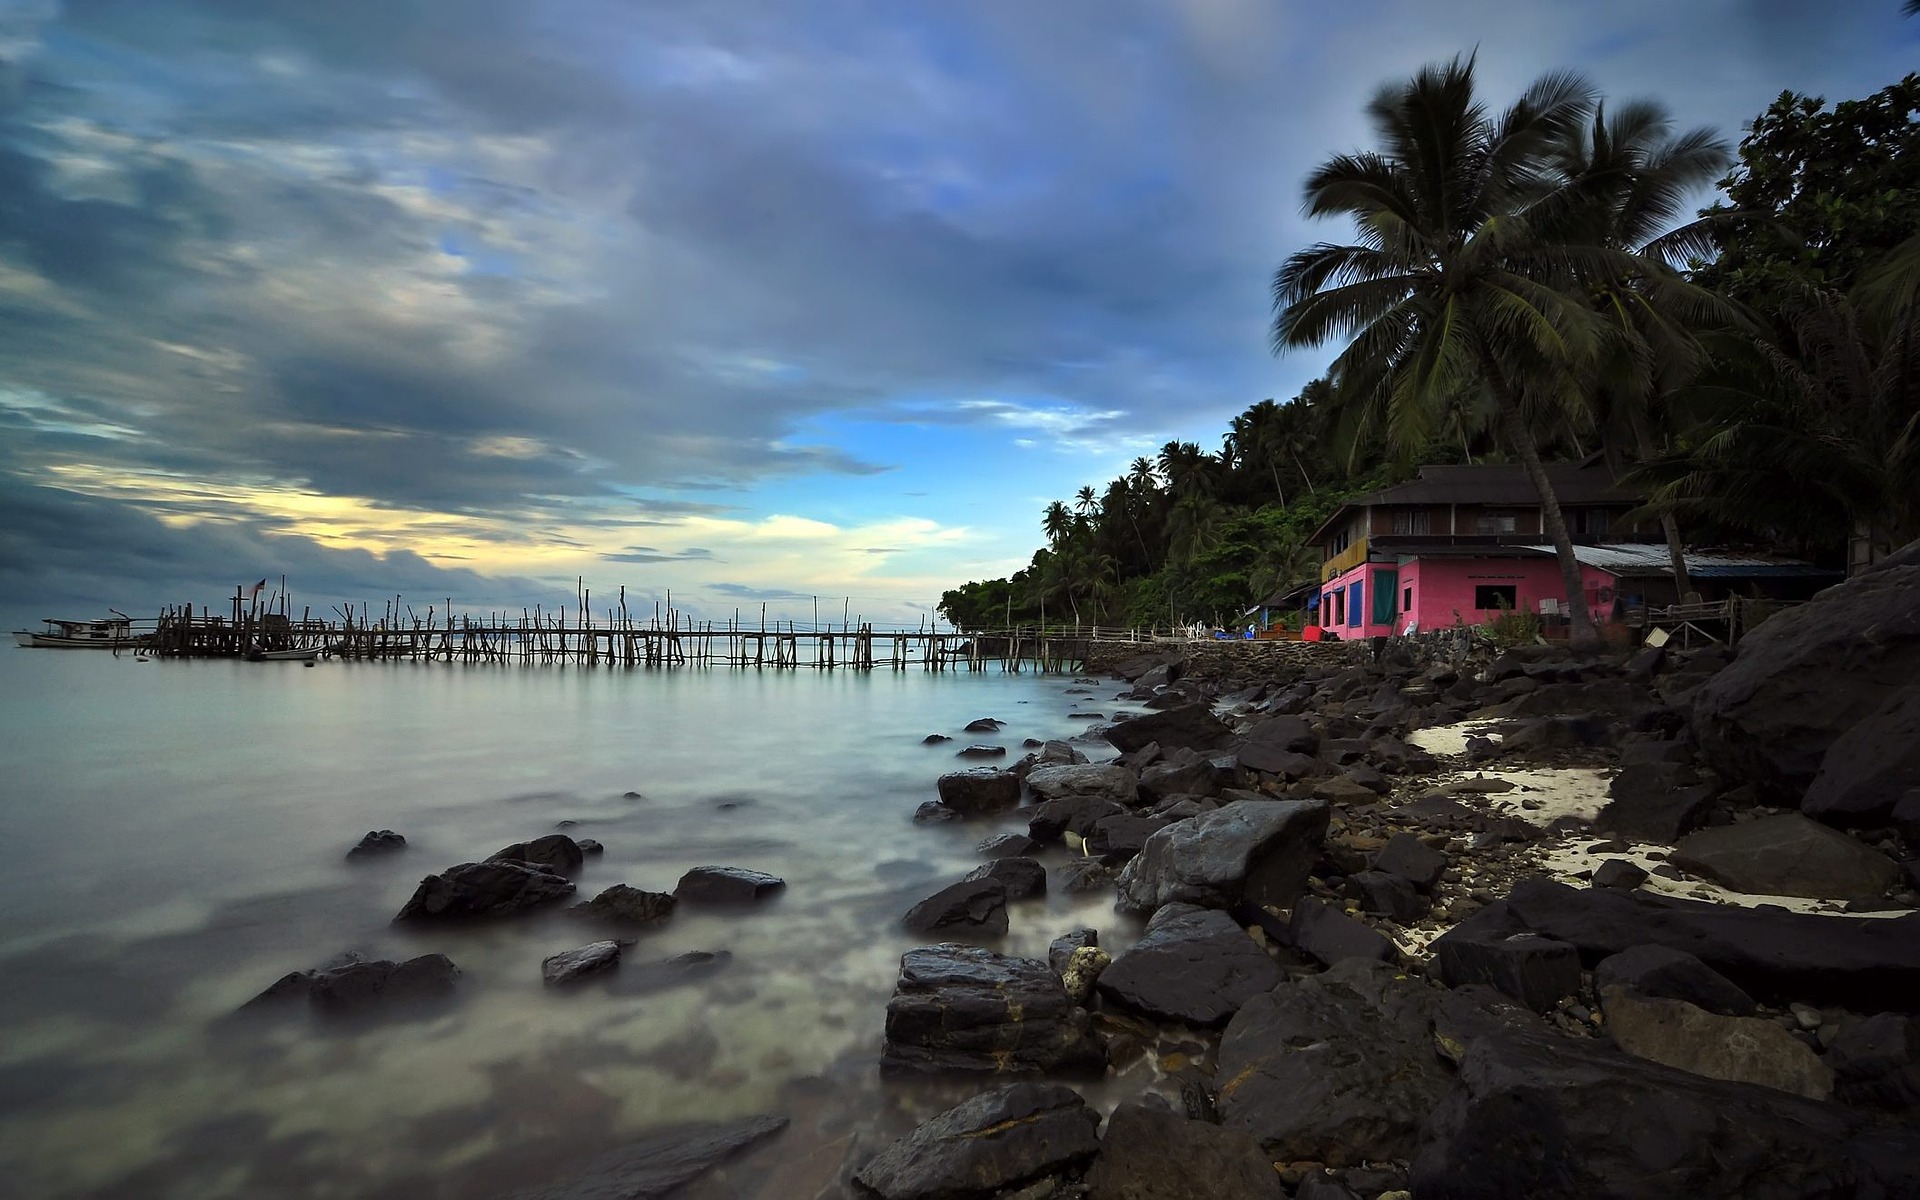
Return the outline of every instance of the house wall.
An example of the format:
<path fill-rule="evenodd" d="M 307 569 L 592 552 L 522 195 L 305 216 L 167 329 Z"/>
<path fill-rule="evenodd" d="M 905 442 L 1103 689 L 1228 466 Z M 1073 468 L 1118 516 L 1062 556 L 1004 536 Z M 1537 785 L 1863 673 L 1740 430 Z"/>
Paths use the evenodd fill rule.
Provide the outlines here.
<path fill-rule="evenodd" d="M 1539 614 L 1541 599 L 1564 600 L 1564 587 L 1556 560 L 1549 558 L 1430 558 L 1409 560 L 1400 564 L 1398 576 L 1403 610 L 1406 589 L 1413 589 L 1412 615 L 1423 631 L 1453 625 L 1458 621 L 1472 626 L 1498 617 L 1499 611 L 1476 609 L 1476 589 L 1483 585 L 1510 585 L 1516 589 L 1516 610 Z M 1582 566 L 1583 585 L 1589 596 L 1604 595 L 1607 601 L 1589 606 L 1596 624 L 1612 620 L 1614 598 L 1620 586 L 1615 576 L 1601 569 Z M 1397 633 L 1406 627 L 1407 613 L 1401 610 L 1396 617 Z"/>

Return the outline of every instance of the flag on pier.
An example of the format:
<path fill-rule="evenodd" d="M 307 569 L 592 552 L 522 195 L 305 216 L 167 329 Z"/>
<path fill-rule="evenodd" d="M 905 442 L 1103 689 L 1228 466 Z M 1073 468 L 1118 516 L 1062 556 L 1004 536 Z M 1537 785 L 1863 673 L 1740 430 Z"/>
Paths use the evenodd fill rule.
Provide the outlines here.
<path fill-rule="evenodd" d="M 267 581 L 264 577 L 252 587 L 250 599 L 257 600 L 259 593 L 267 587 Z"/>

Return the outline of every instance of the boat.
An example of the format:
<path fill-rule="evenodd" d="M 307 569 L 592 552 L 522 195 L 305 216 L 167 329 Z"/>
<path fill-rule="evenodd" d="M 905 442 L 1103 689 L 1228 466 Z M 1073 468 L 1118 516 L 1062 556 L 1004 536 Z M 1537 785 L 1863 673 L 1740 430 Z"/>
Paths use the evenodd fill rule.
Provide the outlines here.
<path fill-rule="evenodd" d="M 46 630 L 39 632 L 19 630 L 14 635 L 18 646 L 35 648 L 134 649 L 146 647 L 151 641 L 151 635 L 135 635 L 131 628 L 131 619 L 122 614 L 115 613 L 109 618 L 90 620 L 45 619 Z"/>
<path fill-rule="evenodd" d="M 312 661 L 318 659 L 324 650 L 320 646 L 300 649 L 263 650 L 259 649 L 250 650 L 246 655 L 247 660 L 255 662 L 278 661 Z"/>

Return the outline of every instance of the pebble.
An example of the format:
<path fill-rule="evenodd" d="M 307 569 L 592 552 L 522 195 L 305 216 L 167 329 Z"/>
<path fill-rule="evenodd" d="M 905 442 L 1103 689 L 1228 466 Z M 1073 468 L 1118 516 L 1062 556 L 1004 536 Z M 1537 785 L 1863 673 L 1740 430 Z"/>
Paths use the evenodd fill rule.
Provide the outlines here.
<path fill-rule="evenodd" d="M 1810 1031 L 1817 1030 L 1826 1021 L 1819 1009 L 1809 1005 L 1794 1002 L 1788 1008 L 1800 1029 Z"/>

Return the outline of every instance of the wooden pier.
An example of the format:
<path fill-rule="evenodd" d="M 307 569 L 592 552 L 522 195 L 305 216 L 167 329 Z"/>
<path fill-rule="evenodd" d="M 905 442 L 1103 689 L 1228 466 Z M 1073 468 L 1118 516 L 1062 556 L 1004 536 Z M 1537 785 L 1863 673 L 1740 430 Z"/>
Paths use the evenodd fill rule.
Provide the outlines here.
<path fill-rule="evenodd" d="M 1081 670 L 1092 640 L 1155 642 L 1151 633 L 1109 629 L 1070 630 L 1030 628 L 964 632 L 924 626 L 917 629 L 876 629 L 872 623 L 854 620 L 825 625 L 766 619 L 764 610 L 758 623 L 695 621 L 671 607 L 656 605 L 652 615 L 638 619 L 626 609 L 624 593 L 618 606 L 593 614 L 583 591 L 581 608 L 549 612 L 537 607 L 514 614 L 455 614 L 449 601 L 419 613 L 396 597 L 376 615 L 366 606 L 335 610 L 332 617 L 288 613 L 283 596 L 263 611 L 237 592 L 224 614 L 188 605 L 166 610 L 154 621 L 148 653 L 169 658 L 240 658 L 258 652 L 317 650 L 324 657 L 350 660 L 668 668 L 718 666 L 759 669 L 983 671 L 1069 673 Z"/>

